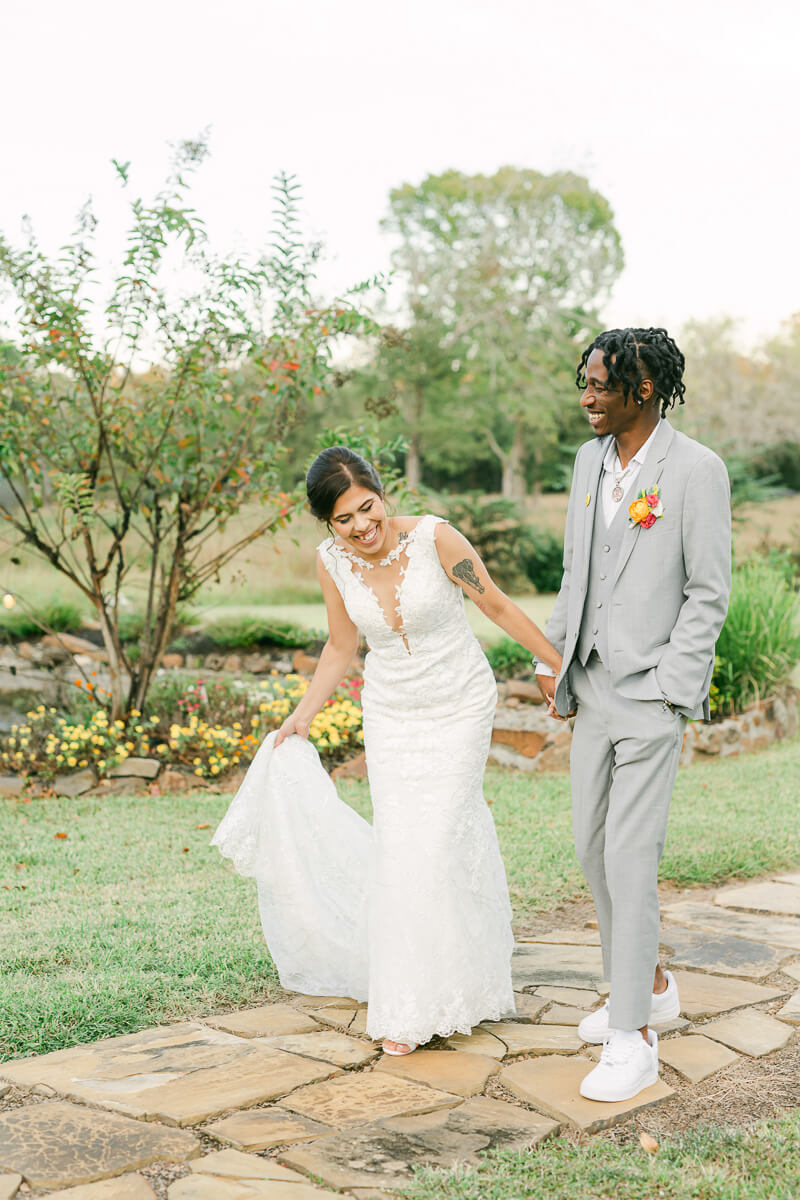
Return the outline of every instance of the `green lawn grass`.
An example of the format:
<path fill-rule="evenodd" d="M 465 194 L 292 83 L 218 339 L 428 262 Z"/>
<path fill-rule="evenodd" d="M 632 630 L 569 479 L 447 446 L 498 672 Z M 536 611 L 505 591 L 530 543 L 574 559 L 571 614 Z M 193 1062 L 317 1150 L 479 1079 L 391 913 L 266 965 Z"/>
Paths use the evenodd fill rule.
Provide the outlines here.
<path fill-rule="evenodd" d="M 211 832 L 225 811 L 229 797 L 201 791 L 172 797 L 123 797 L 0 801 L 0 1058 L 43 1052 L 168 1020 L 244 1006 L 276 994 L 277 978 L 263 944 L 252 882 L 240 878 L 209 844 Z M 800 866 L 800 824 L 797 819 L 797 797 L 800 792 L 800 739 L 760 754 L 691 768 L 680 772 L 661 877 L 681 884 L 718 882 Z M 507 869 L 517 919 L 583 894 L 583 880 L 572 849 L 567 775 L 526 775 L 492 768 L 486 785 Z M 342 795 L 366 816 L 370 810 L 366 784 L 349 780 L 341 785 Z"/>
<path fill-rule="evenodd" d="M 410 1200 L 610 1200 L 774 1200 L 795 1200 L 800 1194 L 800 1110 L 746 1129 L 698 1128 L 662 1143 L 655 1154 L 649 1154 L 636 1144 L 617 1145 L 601 1138 L 579 1146 L 561 1138 L 547 1141 L 530 1153 L 489 1152 L 478 1167 L 461 1167 L 449 1172 L 420 1170 L 413 1184 L 399 1193 Z"/>

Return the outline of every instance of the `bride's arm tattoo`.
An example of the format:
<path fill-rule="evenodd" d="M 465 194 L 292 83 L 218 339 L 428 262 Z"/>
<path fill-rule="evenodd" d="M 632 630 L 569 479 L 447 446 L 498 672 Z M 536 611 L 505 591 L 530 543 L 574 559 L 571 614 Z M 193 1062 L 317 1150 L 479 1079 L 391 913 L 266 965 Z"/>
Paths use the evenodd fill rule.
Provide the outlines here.
<path fill-rule="evenodd" d="M 473 588 L 480 594 L 484 593 L 485 589 L 476 572 L 473 563 L 471 559 L 466 558 L 452 567 L 452 575 L 459 580 Z"/>

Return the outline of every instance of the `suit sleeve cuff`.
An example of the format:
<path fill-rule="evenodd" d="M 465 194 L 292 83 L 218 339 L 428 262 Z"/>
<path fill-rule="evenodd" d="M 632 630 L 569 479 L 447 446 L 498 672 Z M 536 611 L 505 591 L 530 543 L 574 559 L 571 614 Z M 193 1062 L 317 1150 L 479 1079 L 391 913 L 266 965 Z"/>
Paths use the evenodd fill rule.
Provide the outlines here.
<path fill-rule="evenodd" d="M 535 670 L 535 674 L 555 678 L 557 673 L 547 665 L 535 659 L 532 660 Z"/>

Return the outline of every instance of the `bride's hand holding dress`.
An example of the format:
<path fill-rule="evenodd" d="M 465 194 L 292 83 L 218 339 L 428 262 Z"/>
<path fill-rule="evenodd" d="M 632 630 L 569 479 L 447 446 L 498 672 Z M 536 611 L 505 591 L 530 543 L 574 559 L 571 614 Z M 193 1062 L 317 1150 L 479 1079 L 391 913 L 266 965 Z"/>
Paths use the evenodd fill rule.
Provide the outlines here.
<path fill-rule="evenodd" d="M 321 654 L 319 663 L 309 687 L 295 710 L 288 716 L 279 729 L 275 741 L 275 749 L 290 735 L 295 734 L 307 739 L 312 721 L 334 690 L 346 675 L 358 648 L 359 630 L 348 615 L 343 599 L 318 553 L 316 561 L 317 576 L 325 600 L 329 631 L 328 638 Z"/>

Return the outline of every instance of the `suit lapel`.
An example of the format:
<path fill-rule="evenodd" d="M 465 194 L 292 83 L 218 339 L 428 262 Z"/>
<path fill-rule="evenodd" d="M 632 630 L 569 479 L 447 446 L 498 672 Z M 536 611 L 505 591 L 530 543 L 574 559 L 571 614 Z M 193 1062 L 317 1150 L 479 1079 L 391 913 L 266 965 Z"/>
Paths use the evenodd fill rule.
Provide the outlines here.
<path fill-rule="evenodd" d="M 674 437 L 674 430 L 666 419 L 663 419 L 652 445 L 636 480 L 636 494 L 645 487 L 651 488 L 657 485 L 660 481 L 670 446 Z M 626 527 L 614 573 L 615 584 L 625 566 L 640 533 L 641 526 L 637 524 Z"/>
<path fill-rule="evenodd" d="M 602 466 L 608 443 L 608 438 L 603 438 L 597 442 L 597 458 L 588 464 L 587 472 L 585 480 L 586 489 L 583 510 L 583 551 L 581 584 L 586 582 L 588 574 L 596 507 L 600 500 L 599 493 L 602 474 Z"/>

